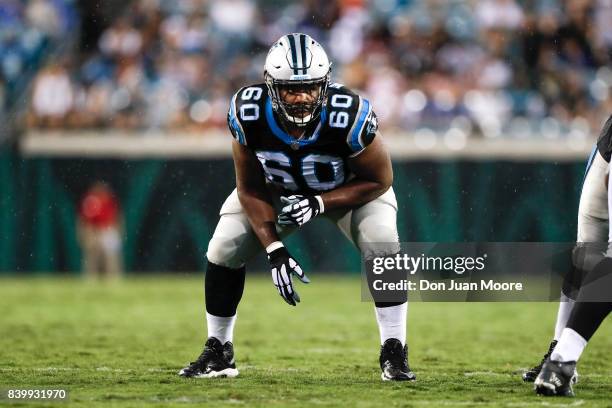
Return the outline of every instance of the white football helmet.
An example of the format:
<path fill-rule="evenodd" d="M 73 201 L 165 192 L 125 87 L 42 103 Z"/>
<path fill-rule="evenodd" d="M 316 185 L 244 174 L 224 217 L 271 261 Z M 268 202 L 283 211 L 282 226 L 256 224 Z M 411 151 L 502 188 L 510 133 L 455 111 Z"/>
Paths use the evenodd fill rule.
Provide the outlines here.
<path fill-rule="evenodd" d="M 327 95 L 327 89 L 330 81 L 331 65 L 326 53 L 320 44 L 308 35 L 299 33 L 293 33 L 281 37 L 270 49 L 265 60 L 264 76 L 273 107 L 282 119 L 295 126 L 304 126 L 318 118 Z M 281 97 L 280 92 L 283 89 L 287 90 L 306 91 L 316 97 L 313 102 L 287 103 Z"/>

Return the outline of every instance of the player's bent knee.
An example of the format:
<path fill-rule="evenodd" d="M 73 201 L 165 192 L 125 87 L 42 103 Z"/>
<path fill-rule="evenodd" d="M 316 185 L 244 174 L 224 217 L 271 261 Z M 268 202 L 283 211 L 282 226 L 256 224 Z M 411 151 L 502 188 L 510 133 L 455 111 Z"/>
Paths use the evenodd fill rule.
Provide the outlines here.
<path fill-rule="evenodd" d="M 218 265 L 234 269 L 243 266 L 245 259 L 253 249 L 252 247 L 254 239 L 248 220 L 244 215 L 238 213 L 236 214 L 225 214 L 221 216 L 214 233 L 209 243 L 207 251 L 207 256 L 208 260 Z"/>
<path fill-rule="evenodd" d="M 234 269 L 242 267 L 244 263 L 242 259 L 238 255 L 239 244 L 238 246 L 234 239 L 223 237 L 215 236 L 210 241 L 208 247 L 207 254 L 206 254 L 209 261 L 220 266 Z"/>
<path fill-rule="evenodd" d="M 377 225 L 370 228 L 365 232 L 360 232 L 358 236 L 358 245 L 361 252 L 366 255 L 371 254 L 375 254 L 378 256 L 395 254 L 399 252 L 400 248 L 398 237 L 397 229 L 393 227 L 385 225 Z"/>
<path fill-rule="evenodd" d="M 376 224 L 378 225 L 373 225 L 366 229 L 359 232 L 358 237 L 358 241 L 361 245 L 363 243 L 398 243 L 398 233 L 396 228 L 392 226 L 384 225 Z"/>
<path fill-rule="evenodd" d="M 578 218 L 577 242 L 605 242 L 608 240 L 609 222 L 607 218 L 599 218 L 585 212 L 579 211 Z"/>

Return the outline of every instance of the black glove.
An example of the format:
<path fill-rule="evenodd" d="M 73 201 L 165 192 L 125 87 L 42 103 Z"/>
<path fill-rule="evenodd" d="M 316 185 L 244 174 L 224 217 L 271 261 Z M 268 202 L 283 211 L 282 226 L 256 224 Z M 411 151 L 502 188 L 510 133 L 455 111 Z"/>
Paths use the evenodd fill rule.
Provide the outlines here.
<path fill-rule="evenodd" d="M 300 297 L 294 289 L 292 279 L 292 274 L 294 274 L 304 283 L 309 283 L 310 281 L 306 276 L 298 263 L 289 253 L 285 247 L 281 247 L 274 250 L 268 254 L 268 259 L 270 263 L 273 282 L 280 294 L 287 303 L 294 306 L 300 301 Z"/>

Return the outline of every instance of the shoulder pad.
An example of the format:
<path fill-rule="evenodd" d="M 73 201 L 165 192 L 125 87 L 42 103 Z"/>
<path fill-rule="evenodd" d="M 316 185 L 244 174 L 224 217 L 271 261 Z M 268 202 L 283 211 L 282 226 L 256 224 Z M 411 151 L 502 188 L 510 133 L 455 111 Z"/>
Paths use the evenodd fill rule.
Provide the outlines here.
<path fill-rule="evenodd" d="M 254 85 L 242 88 L 232 96 L 227 118 L 230 131 L 235 139 L 240 143 L 244 145 L 248 145 L 248 128 L 252 125 L 257 123 L 260 119 L 264 117 L 264 111 L 265 101 L 268 95 L 265 85 L 261 84 Z"/>
<path fill-rule="evenodd" d="M 377 119 L 375 114 L 369 101 L 353 92 L 343 85 L 334 83 L 329 88 L 329 92 L 326 109 L 327 111 L 327 124 L 330 131 L 339 133 L 338 137 L 343 137 L 352 155 L 357 155 L 367 147 L 373 140 L 376 134 L 378 127 Z"/>

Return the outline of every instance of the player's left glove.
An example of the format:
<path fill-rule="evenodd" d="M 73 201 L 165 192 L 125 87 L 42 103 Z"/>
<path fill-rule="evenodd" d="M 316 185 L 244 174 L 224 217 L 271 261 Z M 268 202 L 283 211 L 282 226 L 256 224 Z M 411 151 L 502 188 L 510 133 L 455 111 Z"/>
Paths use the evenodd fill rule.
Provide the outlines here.
<path fill-rule="evenodd" d="M 268 259 L 270 263 L 273 282 L 282 298 L 290 305 L 296 306 L 296 303 L 300 302 L 300 298 L 293 286 L 293 282 L 292 275 L 296 275 L 303 283 L 309 283 L 310 281 L 303 271 L 301 267 L 298 263 L 289 253 L 285 247 L 282 245 L 268 253 Z"/>
<path fill-rule="evenodd" d="M 292 225 L 300 227 L 320 214 L 325 210 L 321 196 L 292 195 L 288 197 L 281 196 L 281 201 L 284 205 L 278 217 L 278 223 L 281 225 Z"/>

